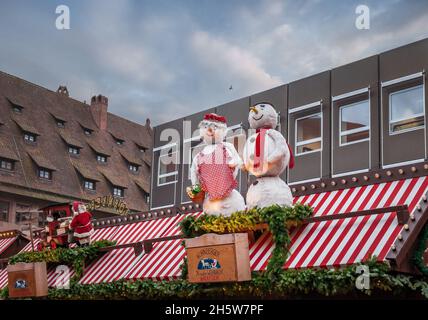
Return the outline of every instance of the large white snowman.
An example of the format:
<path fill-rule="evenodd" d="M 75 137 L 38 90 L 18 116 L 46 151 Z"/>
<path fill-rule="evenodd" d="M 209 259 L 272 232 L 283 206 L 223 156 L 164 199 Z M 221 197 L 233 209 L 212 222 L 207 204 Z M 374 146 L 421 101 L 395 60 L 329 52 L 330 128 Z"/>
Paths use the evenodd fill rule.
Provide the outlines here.
<path fill-rule="evenodd" d="M 227 132 L 226 118 L 212 113 L 205 115 L 199 126 L 201 136 L 206 146 L 194 157 L 191 169 L 191 180 L 193 186 L 200 185 L 201 189 L 206 192 L 206 197 L 203 203 L 203 209 L 206 214 L 230 216 L 233 212 L 245 210 L 245 200 L 235 188 L 237 185 L 236 177 L 242 165 L 242 161 L 234 146 L 230 143 L 224 142 Z M 192 194 L 188 192 L 191 198 Z"/>
<path fill-rule="evenodd" d="M 260 103 L 251 108 L 249 114 L 249 119 L 250 128 L 257 131 L 248 138 L 244 148 L 243 154 L 245 169 L 257 178 L 249 188 L 246 198 L 247 207 L 250 209 L 256 207 L 263 208 L 275 204 L 286 206 L 292 206 L 292 195 L 289 187 L 279 176 L 286 168 L 290 164 L 291 168 L 294 164 L 294 160 L 289 147 L 285 139 L 279 131 L 275 130 L 279 116 L 273 106 L 267 103 Z"/>

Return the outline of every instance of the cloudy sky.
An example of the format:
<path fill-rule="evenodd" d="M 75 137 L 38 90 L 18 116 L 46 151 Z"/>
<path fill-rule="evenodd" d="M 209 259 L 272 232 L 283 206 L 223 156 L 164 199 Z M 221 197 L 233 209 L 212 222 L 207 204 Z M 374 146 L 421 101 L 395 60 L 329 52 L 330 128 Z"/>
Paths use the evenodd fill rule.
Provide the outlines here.
<path fill-rule="evenodd" d="M 109 111 L 141 123 L 149 116 L 154 125 L 205 109 L 337 66 L 411 42 L 428 37 L 428 0 L 353 1 L 289 0 L 176 0 L 133 1 L 129 0 L 41 1 L 1 0 L 0 5 L 0 70 L 9 73 L 54 90 L 61 84 L 66 84 L 72 97 L 82 101 L 89 100 L 92 95 L 100 93 L 109 97 Z M 355 26 L 356 8 L 360 3 L 370 7 L 370 30 L 358 30 Z M 56 7 L 63 4 L 70 8 L 71 30 L 56 30 Z"/>

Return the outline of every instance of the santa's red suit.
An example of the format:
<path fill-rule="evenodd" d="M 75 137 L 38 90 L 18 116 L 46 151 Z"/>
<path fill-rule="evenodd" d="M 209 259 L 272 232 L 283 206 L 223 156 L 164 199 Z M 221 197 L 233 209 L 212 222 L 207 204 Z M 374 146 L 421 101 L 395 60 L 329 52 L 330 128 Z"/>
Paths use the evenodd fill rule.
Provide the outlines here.
<path fill-rule="evenodd" d="M 90 212 L 84 211 L 86 212 L 81 212 L 76 214 L 72 220 L 70 226 L 74 231 L 74 236 L 79 239 L 84 238 L 90 237 L 93 232 L 93 228 L 91 220 L 92 216 Z M 78 212 L 78 209 L 79 203 L 75 202 L 74 204 L 73 202 L 73 208 L 75 212 Z"/>

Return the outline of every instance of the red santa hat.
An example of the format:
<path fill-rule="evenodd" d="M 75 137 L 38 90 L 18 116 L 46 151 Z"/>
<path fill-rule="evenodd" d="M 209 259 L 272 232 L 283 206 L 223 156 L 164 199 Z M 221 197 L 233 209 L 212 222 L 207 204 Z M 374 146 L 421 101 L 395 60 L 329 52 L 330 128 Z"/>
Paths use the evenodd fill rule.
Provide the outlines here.
<path fill-rule="evenodd" d="M 226 126 L 227 121 L 225 117 L 214 113 L 209 113 L 204 116 L 203 120 L 219 122 L 225 124 Z"/>
<path fill-rule="evenodd" d="M 73 210 L 74 212 L 78 212 L 78 208 L 81 203 L 82 205 L 82 203 L 78 201 L 74 201 L 73 204 Z"/>

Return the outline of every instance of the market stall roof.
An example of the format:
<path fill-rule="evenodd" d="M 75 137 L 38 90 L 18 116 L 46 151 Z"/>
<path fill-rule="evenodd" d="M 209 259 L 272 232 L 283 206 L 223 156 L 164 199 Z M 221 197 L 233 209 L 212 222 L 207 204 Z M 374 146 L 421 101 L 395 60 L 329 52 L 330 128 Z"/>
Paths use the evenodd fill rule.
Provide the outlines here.
<path fill-rule="evenodd" d="M 146 255 L 135 256 L 133 247 L 112 250 L 94 262 L 86 268 L 85 274 L 79 282 L 83 284 L 107 282 L 123 278 L 140 259 Z M 116 240 L 118 245 L 128 244 L 150 239 L 173 236 L 180 233 L 177 224 L 189 214 L 185 214 L 159 219 L 151 220 L 123 225 L 115 227 L 116 231 L 109 230 L 109 240 Z M 165 261 L 172 257 L 162 257 Z M 190 215 L 198 215 L 201 213 L 193 213 Z M 102 239 L 100 235 L 98 239 Z M 159 246 L 155 243 L 155 247 Z"/>
<path fill-rule="evenodd" d="M 6 287 L 8 283 L 8 277 L 7 268 L 3 268 L 5 269 L 0 269 L 0 289 L 2 289 Z"/>
<path fill-rule="evenodd" d="M 295 230 L 291 236 L 290 254 L 283 268 L 325 267 L 347 265 L 367 260 L 371 256 L 377 256 L 378 261 L 384 261 L 396 238 L 403 228 L 397 221 L 395 212 L 379 214 L 311 223 Z M 314 206 L 314 216 L 335 215 L 350 212 L 407 204 L 411 214 L 428 188 L 428 177 L 415 178 L 334 191 L 314 194 L 295 198 L 294 201 Z M 255 270 L 262 270 L 266 268 L 272 249 L 272 240 L 270 235 L 266 235 L 257 241 L 250 257 Z"/>
<path fill-rule="evenodd" d="M 159 280 L 171 280 L 181 278 L 181 266 L 186 253 L 181 243 L 181 239 L 176 240 L 166 241 L 155 243 L 152 250 L 149 254 L 143 254 L 140 259 L 137 260 L 134 265 L 125 276 L 126 279 L 145 279 L 147 278 Z"/>
<path fill-rule="evenodd" d="M 17 238 L 17 236 L 12 236 L 14 237 L 4 238 L 0 239 L 0 254 L 1 254 L 6 250 L 14 243 Z"/>

